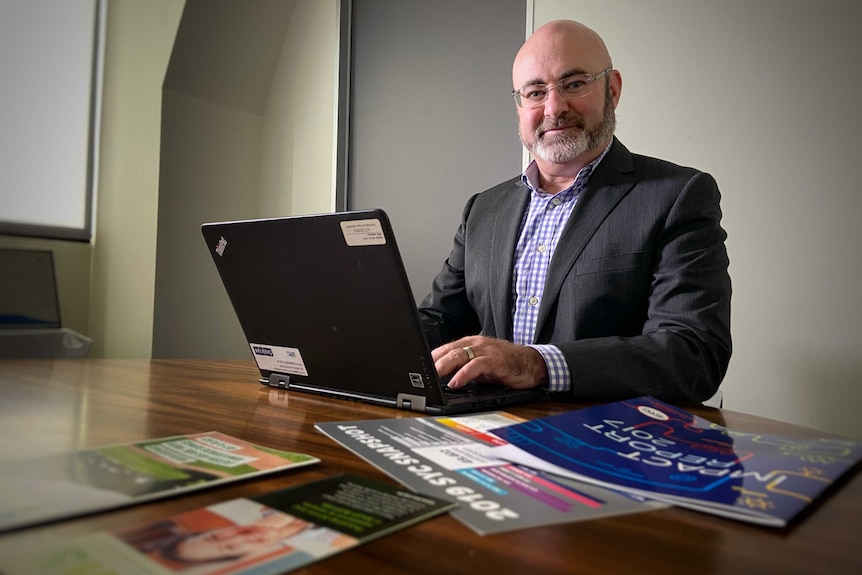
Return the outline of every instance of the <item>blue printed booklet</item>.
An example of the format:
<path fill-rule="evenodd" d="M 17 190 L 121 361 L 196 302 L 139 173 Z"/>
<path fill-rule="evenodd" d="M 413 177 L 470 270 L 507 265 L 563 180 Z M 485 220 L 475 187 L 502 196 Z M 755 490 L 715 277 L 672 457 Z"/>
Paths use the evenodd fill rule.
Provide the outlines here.
<path fill-rule="evenodd" d="M 815 431 L 805 438 L 746 433 L 728 429 L 649 396 L 582 409 L 492 430 L 509 444 L 489 449 L 489 455 L 522 464 L 566 479 L 589 483 L 631 494 L 734 519 L 775 527 L 783 527 L 862 458 L 862 443 L 850 440 L 820 438 Z"/>

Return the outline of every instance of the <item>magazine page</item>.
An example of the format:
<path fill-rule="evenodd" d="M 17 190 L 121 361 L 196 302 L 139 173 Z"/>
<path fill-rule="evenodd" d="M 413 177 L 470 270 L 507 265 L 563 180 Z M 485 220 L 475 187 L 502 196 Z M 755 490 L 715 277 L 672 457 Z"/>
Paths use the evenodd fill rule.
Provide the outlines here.
<path fill-rule="evenodd" d="M 770 526 L 784 526 L 829 486 L 862 458 L 862 444 L 852 440 L 819 438 L 814 430 L 808 439 L 739 432 L 716 425 L 683 410 L 650 397 L 634 399 L 582 409 L 493 430 L 493 434 L 509 442 L 508 447 L 490 449 L 491 455 L 566 477 L 624 491 L 715 514 Z"/>
<path fill-rule="evenodd" d="M 316 463 L 320 460 L 307 454 L 286 452 L 257 445 L 217 432 L 206 432 L 95 448 L 50 456 L 0 462 L 0 532 L 51 520 L 118 507 L 248 477 Z"/>
<path fill-rule="evenodd" d="M 318 481 L 246 499 L 236 499 L 182 513 L 153 522 L 110 532 L 103 532 L 56 541 L 43 541 L 32 548 L 0 554 L 0 571 L 5 575 L 57 575 L 73 573 L 121 573 L 125 575 L 231 575 L 235 574 L 274 575 L 301 567 L 445 512 L 455 506 L 451 503 L 406 491 L 389 485 L 357 476 L 342 474 Z"/>
<path fill-rule="evenodd" d="M 525 421 L 505 412 L 492 412 L 464 416 L 412 418 L 317 423 L 316 428 L 346 448 L 413 490 L 459 503 L 452 515 L 479 534 L 492 534 L 520 529 L 645 511 L 666 505 L 653 503 L 651 507 L 624 495 L 591 485 L 563 486 L 560 482 L 524 467 L 485 455 L 489 447 L 506 443 L 487 432 L 492 429 Z"/>

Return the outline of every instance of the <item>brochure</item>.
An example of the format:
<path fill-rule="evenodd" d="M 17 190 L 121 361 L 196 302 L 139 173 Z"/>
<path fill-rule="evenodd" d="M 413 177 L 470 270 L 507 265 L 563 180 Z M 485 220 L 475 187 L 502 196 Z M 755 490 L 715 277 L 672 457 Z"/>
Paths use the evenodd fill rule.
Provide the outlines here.
<path fill-rule="evenodd" d="M 645 511 L 668 505 L 653 503 L 649 506 L 613 491 L 585 484 L 574 487 L 566 487 L 536 471 L 484 455 L 488 448 L 505 442 L 488 433 L 489 429 L 525 421 L 504 411 L 453 417 L 428 417 L 317 423 L 318 430 L 404 485 L 419 493 L 427 494 L 459 503 L 452 515 L 479 534 L 491 534 L 525 528 Z"/>
<path fill-rule="evenodd" d="M 218 484 L 319 462 L 315 457 L 263 447 L 217 432 L 202 433 L 107 446 L 51 456 L 0 462 L 0 532 L 48 521 L 114 508 L 177 494 Z"/>
<path fill-rule="evenodd" d="M 862 443 L 845 439 L 823 439 L 814 431 L 804 438 L 747 433 L 723 427 L 651 397 L 644 397 L 577 410 L 493 430 L 493 435 L 508 441 L 507 445 L 489 450 L 491 455 L 580 482 L 584 482 L 725 517 L 773 527 L 783 527 L 862 459 Z"/>
<path fill-rule="evenodd" d="M 73 573 L 220 575 L 236 574 L 273 575 L 298 568 L 430 518 L 453 508 L 453 504 L 357 476 L 344 474 L 251 498 L 236 499 L 186 512 L 148 524 L 61 540 L 42 542 L 28 549 L 4 554 L 0 558 L 0 571 L 5 575 L 57 575 Z"/>

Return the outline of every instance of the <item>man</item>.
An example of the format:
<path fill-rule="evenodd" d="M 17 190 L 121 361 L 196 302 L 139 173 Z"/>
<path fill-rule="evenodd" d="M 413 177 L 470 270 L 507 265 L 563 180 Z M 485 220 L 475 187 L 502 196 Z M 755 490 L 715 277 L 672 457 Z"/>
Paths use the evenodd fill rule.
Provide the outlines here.
<path fill-rule="evenodd" d="M 601 38 L 591 29 L 572 21 L 554 21 L 536 30 L 517 54 L 512 70 L 521 141 L 534 158 L 524 174 L 469 199 L 449 257 L 419 309 L 439 374 L 452 376 L 450 387 L 459 388 L 469 381 L 498 381 L 515 388 L 543 386 L 560 397 L 583 400 L 611 400 L 647 394 L 672 402 L 701 402 L 715 393 L 725 373 L 731 353 L 730 320 L 731 289 L 717 185 L 709 174 L 631 153 L 613 135 L 622 81 Z"/>

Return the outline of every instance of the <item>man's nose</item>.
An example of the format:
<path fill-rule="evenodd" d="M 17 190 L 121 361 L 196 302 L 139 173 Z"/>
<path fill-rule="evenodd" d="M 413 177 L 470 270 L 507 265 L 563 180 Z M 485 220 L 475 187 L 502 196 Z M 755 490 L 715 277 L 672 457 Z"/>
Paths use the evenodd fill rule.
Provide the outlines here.
<path fill-rule="evenodd" d="M 548 117 L 559 117 L 562 113 L 568 109 L 568 101 L 560 94 L 558 86 L 548 86 L 548 95 L 544 105 L 544 115 Z"/>

